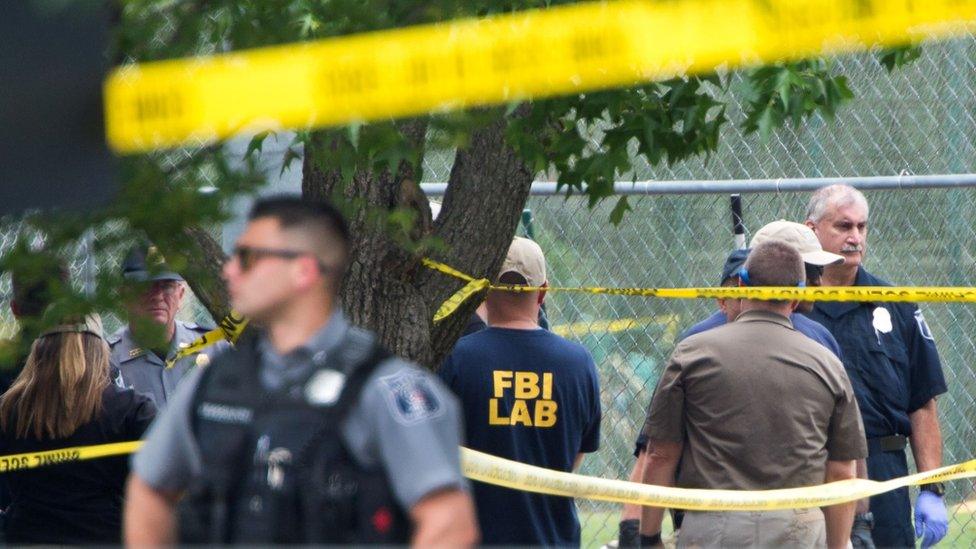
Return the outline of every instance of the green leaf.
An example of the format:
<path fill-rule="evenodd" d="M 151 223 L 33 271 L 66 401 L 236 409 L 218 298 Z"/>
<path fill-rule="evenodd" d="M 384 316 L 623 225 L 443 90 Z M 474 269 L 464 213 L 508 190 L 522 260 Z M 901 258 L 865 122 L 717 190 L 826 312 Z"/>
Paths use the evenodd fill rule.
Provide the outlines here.
<path fill-rule="evenodd" d="M 291 164 L 296 160 L 299 160 L 303 157 L 292 147 L 288 147 L 285 152 L 282 162 L 282 166 L 279 172 L 279 178 L 283 175 L 286 170 L 290 169 Z"/>
<path fill-rule="evenodd" d="M 621 222 L 625 213 L 632 210 L 628 202 L 626 195 L 621 195 L 610 214 L 609 219 L 610 223 L 617 227 Z"/>
<path fill-rule="evenodd" d="M 354 149 L 358 148 L 361 131 L 363 124 L 358 122 L 354 122 L 347 126 L 348 138 L 350 143 Z"/>
<path fill-rule="evenodd" d="M 789 111 L 790 107 L 790 99 L 793 82 L 791 76 L 791 72 L 787 69 L 783 69 L 776 78 L 775 85 L 775 89 L 782 103 L 784 110 Z"/>
<path fill-rule="evenodd" d="M 883 49 L 878 54 L 878 60 L 889 72 L 901 67 L 916 60 L 921 56 L 922 50 L 918 45 L 910 45 Z"/>
<path fill-rule="evenodd" d="M 762 139 L 767 140 L 769 139 L 778 123 L 774 108 L 770 105 L 760 113 L 757 123 L 757 128 Z"/>
<path fill-rule="evenodd" d="M 259 157 L 263 149 L 263 143 L 268 136 L 275 133 L 269 130 L 260 132 L 251 139 L 246 150 L 244 157 L 248 160 L 255 152 Z"/>

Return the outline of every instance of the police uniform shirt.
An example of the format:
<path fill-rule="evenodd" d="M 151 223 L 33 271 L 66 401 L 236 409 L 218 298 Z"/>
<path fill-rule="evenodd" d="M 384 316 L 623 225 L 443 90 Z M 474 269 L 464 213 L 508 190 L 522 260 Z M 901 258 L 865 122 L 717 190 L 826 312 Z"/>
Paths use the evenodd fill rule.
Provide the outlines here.
<path fill-rule="evenodd" d="M 452 487 L 467 488 L 460 471 L 461 424 L 458 402 L 432 374 L 396 357 L 383 361 L 368 380 L 357 403 L 353 406 L 341 427 L 341 435 L 352 456 L 366 468 L 381 465 L 388 475 L 397 500 L 407 511 L 424 496 L 438 489 Z M 151 428 L 144 446 L 133 459 L 134 472 L 144 481 L 157 490 L 175 492 L 187 489 L 202 467 L 199 449 L 191 435 L 191 403 L 201 378 L 202 368 L 190 372 L 171 399 L 168 407 Z M 269 363 L 266 357 L 262 361 L 261 380 L 264 387 L 282 385 L 311 361 L 317 361 L 336 349 L 350 325 L 340 312 L 335 312 L 327 324 L 302 347 Z M 262 344 L 262 356 L 267 357 L 270 345 Z"/>
<path fill-rule="evenodd" d="M 862 415 L 867 438 L 874 438 L 896 434 L 911 435 L 910 414 L 923 406 L 933 398 L 946 392 L 947 388 L 934 339 L 918 306 L 912 303 L 816 302 L 814 309 L 808 316 L 827 327 L 836 338 L 842 348 L 844 364 L 851 379 Z M 878 278 L 859 267 L 854 286 L 891 286 L 887 282 Z"/>
<path fill-rule="evenodd" d="M 111 350 L 111 363 L 121 371 L 121 380 L 124 385 L 142 393 L 149 395 L 160 409 L 164 407 L 185 375 L 196 366 L 208 364 L 211 358 L 228 347 L 227 342 L 219 342 L 202 350 L 198 353 L 182 358 L 171 367 L 167 368 L 166 360 L 174 357 L 179 350 L 186 347 L 209 330 L 197 325 L 176 321 L 174 336 L 171 342 L 167 357 L 159 357 L 156 353 L 137 344 L 129 328 L 125 326 L 108 339 Z"/>

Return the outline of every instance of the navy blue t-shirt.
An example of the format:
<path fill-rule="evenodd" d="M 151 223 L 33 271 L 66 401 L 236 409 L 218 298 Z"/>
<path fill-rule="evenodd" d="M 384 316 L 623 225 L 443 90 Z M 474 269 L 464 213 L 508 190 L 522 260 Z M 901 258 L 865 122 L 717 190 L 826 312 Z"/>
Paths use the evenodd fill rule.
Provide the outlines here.
<path fill-rule="evenodd" d="M 464 413 L 467 447 L 504 458 L 564 472 L 570 472 L 578 454 L 598 450 L 601 410 L 598 377 L 593 359 L 584 347 L 545 330 L 521 330 L 490 327 L 477 333 L 461 338 L 439 372 L 442 379 L 460 398 Z M 580 545 L 580 526 L 572 498 L 543 495 L 474 482 L 473 486 L 483 545 Z"/>

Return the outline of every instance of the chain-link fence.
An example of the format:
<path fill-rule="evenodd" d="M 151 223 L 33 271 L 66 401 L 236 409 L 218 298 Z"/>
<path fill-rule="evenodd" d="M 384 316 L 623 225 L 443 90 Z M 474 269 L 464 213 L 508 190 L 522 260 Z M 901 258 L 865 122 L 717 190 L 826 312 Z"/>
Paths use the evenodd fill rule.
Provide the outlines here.
<path fill-rule="evenodd" d="M 855 99 L 841 108 L 834 120 L 827 120 L 818 115 L 796 128 L 788 127 L 777 132 L 765 143 L 756 135 L 746 135 L 740 126 L 744 118 L 740 76 L 732 75 L 728 91 L 720 99 L 728 102 L 730 122 L 722 132 L 718 151 L 707 159 L 693 159 L 673 166 L 661 165 L 653 167 L 641 162 L 634 174 L 623 174 L 619 180 L 694 180 L 895 175 L 905 172 L 917 174 L 968 173 L 976 171 L 976 34 L 966 38 L 923 45 L 920 58 L 907 65 L 890 72 L 879 63 L 875 55 L 866 53 L 835 58 L 833 72 L 848 76 Z M 424 180 L 432 183 L 448 181 L 454 154 L 449 151 L 426 155 Z"/>
<path fill-rule="evenodd" d="M 585 198 L 535 197 L 529 200 L 535 236 L 546 252 L 553 286 L 615 286 L 640 287 L 716 286 L 723 261 L 733 246 L 728 195 L 666 195 L 632 198 L 633 211 L 619 228 L 606 224 L 611 203 L 588 210 Z M 553 330 L 588 346 L 600 369 L 604 410 L 602 449 L 584 462 L 583 473 L 609 478 L 626 478 L 633 464 L 633 445 L 656 381 L 681 331 L 715 311 L 714 301 L 670 300 L 559 293 L 548 298 L 548 314 Z M 871 205 L 871 214 L 867 265 L 871 271 L 899 285 L 971 285 L 976 273 L 976 188 L 875 191 L 866 193 Z M 923 306 L 941 352 L 950 392 L 939 402 L 947 464 L 973 459 L 976 436 L 976 306 L 969 304 L 928 304 Z M 780 218 L 802 219 L 809 193 L 765 193 L 743 195 L 744 220 L 750 233 L 767 222 Z M 971 482 L 952 482 L 947 499 L 954 509 L 950 541 L 956 544 L 976 544 L 976 520 L 963 502 L 976 498 Z M 579 501 L 588 541 L 605 541 L 615 536 L 619 510 L 618 505 Z M 633 323 L 610 322 L 631 319 Z"/>
<path fill-rule="evenodd" d="M 635 174 L 625 174 L 620 180 L 707 180 L 976 173 L 976 35 L 964 39 L 924 45 L 920 59 L 890 73 L 870 53 L 837 58 L 835 71 L 849 76 L 856 99 L 841 109 L 834 121 L 816 117 L 797 128 L 783 128 L 766 141 L 742 131 L 742 98 L 737 94 L 741 78 L 734 75 L 727 95 L 732 123 L 724 129 L 718 151 L 708 159 L 694 160 L 671 167 L 640 165 Z M 590 211 L 584 198 L 536 197 L 530 199 L 535 235 L 548 255 L 553 285 L 643 286 L 652 287 L 716 285 L 724 258 L 733 247 L 728 195 L 631 197 L 632 209 L 618 228 L 607 224 L 613 199 Z M 584 463 L 583 473 L 609 478 L 626 478 L 633 463 L 633 443 L 661 368 L 681 331 L 712 312 L 715 304 L 705 301 L 663 300 L 556 293 L 549 298 L 548 315 L 556 330 L 587 345 L 600 367 L 604 410 L 602 449 Z M 872 209 L 867 267 L 896 284 L 973 286 L 976 276 L 976 188 L 947 190 L 893 190 L 867 193 Z M 941 352 L 950 392 L 939 402 L 946 464 L 976 458 L 976 305 L 931 304 L 923 306 Z M 745 221 L 751 230 L 778 218 L 801 219 L 808 196 L 804 193 L 764 193 L 743 196 Z M 953 482 L 947 496 L 953 518 L 945 545 L 965 547 L 976 546 L 976 494 L 970 481 Z M 586 547 L 615 538 L 619 511 L 618 505 L 579 501 Z M 448 181 L 453 153 L 428 154 L 425 163 L 425 181 Z M 609 322 L 634 318 L 632 325 Z"/>

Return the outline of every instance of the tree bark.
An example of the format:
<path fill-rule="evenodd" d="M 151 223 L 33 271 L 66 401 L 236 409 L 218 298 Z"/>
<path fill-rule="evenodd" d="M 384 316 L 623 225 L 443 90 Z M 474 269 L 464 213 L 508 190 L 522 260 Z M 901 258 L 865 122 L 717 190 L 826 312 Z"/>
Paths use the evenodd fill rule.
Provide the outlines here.
<path fill-rule="evenodd" d="M 345 184 L 338 171 L 317 165 L 316 154 L 333 145 L 328 134 L 314 134 L 306 146 L 303 168 L 303 196 L 311 201 L 336 196 L 356 205 L 348 219 L 353 239 L 349 268 L 339 295 L 343 309 L 353 323 L 375 331 L 389 349 L 400 356 L 435 369 L 450 350 L 478 302 L 473 300 L 444 322 L 434 326 L 432 318 L 439 305 L 464 283 L 422 267 L 419 256 L 406 251 L 395 243 L 383 224 L 375 222 L 375 213 L 386 214 L 399 207 L 411 208 L 419 214 L 413 237 L 430 234 L 443 240 L 446 252 L 432 256 L 476 277 L 497 274 L 531 186 L 532 175 L 504 140 L 505 120 L 500 114 L 492 124 L 473 133 L 469 148 L 458 152 L 444 204 L 436 223 L 431 224 L 428 201 L 419 185 L 419 170 L 406 161 L 401 164 L 396 174 L 359 171 Z M 421 146 L 427 128 L 425 120 L 412 120 L 399 124 L 400 131 Z"/>
<path fill-rule="evenodd" d="M 435 224 L 435 234 L 446 243 L 445 253 L 433 254 L 434 258 L 476 278 L 495 280 L 515 232 L 531 187 L 533 174 L 505 140 L 506 119 L 499 117 L 495 122 L 472 136 L 470 147 L 457 152 L 441 212 Z M 450 352 L 473 311 L 485 295 L 472 299 L 450 317 L 435 325 L 431 320 L 436 309 L 461 286 L 463 282 L 423 267 L 417 277 L 417 286 L 429 308 L 427 317 L 431 334 L 432 365 L 439 365 Z M 512 116 L 523 116 L 528 106 L 523 104 Z"/>
<path fill-rule="evenodd" d="M 209 312 L 217 322 L 229 314 L 231 310 L 228 293 L 221 277 L 221 273 L 226 257 L 220 244 L 204 229 L 194 226 L 190 226 L 183 229 L 183 235 L 188 242 L 188 246 L 184 249 L 188 268 L 185 277 L 190 288 L 196 297 Z"/>

